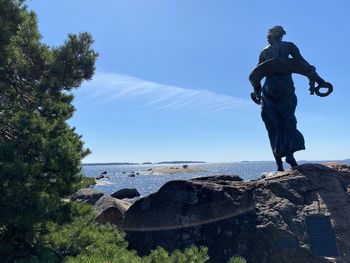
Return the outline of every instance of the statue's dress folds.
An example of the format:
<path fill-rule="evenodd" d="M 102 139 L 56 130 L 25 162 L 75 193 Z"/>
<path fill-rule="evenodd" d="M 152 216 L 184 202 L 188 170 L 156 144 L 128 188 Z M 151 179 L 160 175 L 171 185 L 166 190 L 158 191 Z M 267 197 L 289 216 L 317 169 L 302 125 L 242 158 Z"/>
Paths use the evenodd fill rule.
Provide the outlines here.
<path fill-rule="evenodd" d="M 271 147 L 275 156 L 284 157 L 297 151 L 306 149 L 303 136 L 297 129 L 297 121 L 295 116 L 295 112 L 297 104 L 297 98 L 295 94 L 295 89 L 291 74 L 287 74 L 285 75 L 277 75 L 267 76 L 262 89 L 262 110 L 261 115 L 267 129 Z"/>

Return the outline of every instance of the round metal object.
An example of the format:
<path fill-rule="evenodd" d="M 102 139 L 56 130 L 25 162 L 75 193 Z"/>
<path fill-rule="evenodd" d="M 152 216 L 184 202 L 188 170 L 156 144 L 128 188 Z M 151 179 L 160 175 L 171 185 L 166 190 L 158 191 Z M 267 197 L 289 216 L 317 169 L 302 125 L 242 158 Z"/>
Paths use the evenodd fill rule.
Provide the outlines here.
<path fill-rule="evenodd" d="M 333 92 L 333 88 L 332 84 L 331 84 L 327 82 L 328 83 L 322 84 L 324 85 L 319 85 L 315 87 L 314 91 L 316 95 L 321 97 L 325 97 L 329 95 Z M 321 88 L 322 89 L 325 88 L 328 90 L 325 92 L 321 92 Z"/>

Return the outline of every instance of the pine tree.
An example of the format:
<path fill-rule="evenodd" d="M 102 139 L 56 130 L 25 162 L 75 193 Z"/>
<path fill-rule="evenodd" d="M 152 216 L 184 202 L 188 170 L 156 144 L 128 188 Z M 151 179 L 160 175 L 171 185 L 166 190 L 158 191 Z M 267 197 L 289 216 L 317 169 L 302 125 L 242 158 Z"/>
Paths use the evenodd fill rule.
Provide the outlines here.
<path fill-rule="evenodd" d="M 81 137 L 66 122 L 74 113 L 72 89 L 79 87 L 83 81 L 91 79 L 94 73 L 94 65 L 98 54 L 92 49 L 93 39 L 89 33 L 70 34 L 62 46 L 51 48 L 41 42 L 41 36 L 38 31 L 36 15 L 27 9 L 23 2 L 19 0 L 0 0 L 0 251 L 0 255 L 22 254 L 30 254 L 35 246 L 37 232 L 44 230 L 40 227 L 48 220 L 55 220 L 62 205 L 61 198 L 72 192 L 73 185 L 81 179 L 80 172 L 80 160 L 89 153 L 89 149 L 84 149 Z"/>

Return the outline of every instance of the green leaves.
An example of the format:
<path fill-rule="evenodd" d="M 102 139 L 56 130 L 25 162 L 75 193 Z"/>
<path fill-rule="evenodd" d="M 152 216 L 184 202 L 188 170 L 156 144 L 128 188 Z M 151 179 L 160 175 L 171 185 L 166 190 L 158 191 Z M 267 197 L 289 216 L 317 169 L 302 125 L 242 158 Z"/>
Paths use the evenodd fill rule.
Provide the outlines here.
<path fill-rule="evenodd" d="M 51 48 L 41 42 L 41 36 L 37 27 L 37 19 L 35 13 L 28 11 L 22 1 L 10 0 L 0 0 L 0 139 L 0 253 L 10 255 L 15 251 L 21 254 L 30 254 L 37 240 L 38 225 L 59 217 L 62 197 L 71 193 L 81 178 L 80 171 L 80 163 L 82 158 L 88 154 L 89 150 L 85 149 L 80 135 L 76 134 L 73 128 L 68 126 L 67 121 L 74 113 L 74 108 L 72 104 L 73 95 L 68 92 L 73 88 L 77 88 L 84 80 L 90 80 L 95 70 L 94 65 L 98 54 L 92 49 L 93 37 L 88 33 L 71 34 L 62 46 L 55 48 Z M 1 245 L 7 243 L 6 249 Z"/>
<path fill-rule="evenodd" d="M 55 81 L 56 86 L 60 86 L 67 90 L 77 87 L 81 85 L 82 80 L 90 80 L 94 72 L 94 66 L 97 55 L 91 48 L 93 41 L 91 34 L 84 32 L 78 35 L 72 34 L 69 35 L 67 40 L 64 45 L 60 47 L 53 50 L 54 63 L 52 65 L 50 72 L 50 79 Z"/>
<path fill-rule="evenodd" d="M 228 263 L 247 263 L 247 261 L 242 257 L 236 256 L 238 257 L 233 257 L 229 259 Z"/>
<path fill-rule="evenodd" d="M 73 216 L 69 221 L 62 224 L 57 224 L 52 222 L 48 224 L 48 231 L 43 239 L 47 245 L 63 262 L 78 263 L 82 262 L 99 263 L 103 262 L 134 263 L 202 263 L 206 262 L 208 258 L 207 253 L 207 249 L 202 247 L 200 248 L 192 247 L 182 251 L 176 250 L 172 253 L 168 253 L 165 249 L 159 247 L 151 252 L 147 257 L 140 257 L 133 251 L 127 249 L 127 242 L 124 240 L 125 234 L 117 229 L 112 224 L 101 225 L 96 223 L 90 206 L 76 203 L 69 204 Z"/>
<path fill-rule="evenodd" d="M 142 262 L 145 263 L 156 263 L 160 262 L 169 263 L 202 263 L 206 262 L 209 258 L 207 255 L 208 249 L 204 247 L 202 247 L 198 248 L 194 246 L 188 248 L 182 252 L 180 250 L 176 250 L 172 253 L 170 254 L 165 250 L 163 248 L 159 247 L 155 250 L 152 251 L 150 255 L 143 258 Z"/>

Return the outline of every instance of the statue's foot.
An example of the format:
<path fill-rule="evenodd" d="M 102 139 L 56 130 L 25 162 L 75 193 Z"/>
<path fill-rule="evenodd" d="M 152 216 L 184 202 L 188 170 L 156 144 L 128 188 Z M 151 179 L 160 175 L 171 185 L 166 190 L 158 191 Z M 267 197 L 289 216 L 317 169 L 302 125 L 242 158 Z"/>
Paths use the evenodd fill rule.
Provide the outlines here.
<path fill-rule="evenodd" d="M 283 172 L 284 170 L 283 166 L 278 166 L 277 171 Z"/>
<path fill-rule="evenodd" d="M 294 157 L 293 156 L 290 156 L 286 157 L 286 162 L 292 167 L 298 166 L 298 165 Z"/>
<path fill-rule="evenodd" d="M 277 171 L 284 171 L 282 158 L 278 156 L 275 155 L 275 157 L 274 155 L 277 167 Z"/>

